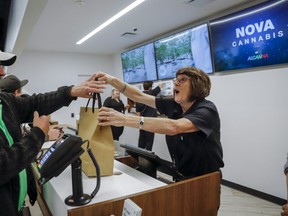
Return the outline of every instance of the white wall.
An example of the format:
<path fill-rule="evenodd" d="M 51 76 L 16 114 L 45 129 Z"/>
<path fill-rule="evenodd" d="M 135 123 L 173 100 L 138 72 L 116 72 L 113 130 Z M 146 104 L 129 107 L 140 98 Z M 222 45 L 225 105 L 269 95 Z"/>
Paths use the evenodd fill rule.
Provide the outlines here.
<path fill-rule="evenodd" d="M 288 150 L 286 137 L 288 116 L 287 112 L 288 108 L 287 94 L 288 90 L 287 82 L 288 78 L 287 68 L 263 70 L 247 73 L 243 73 L 221 76 L 212 76 L 212 89 L 210 98 L 217 106 L 220 114 L 222 126 L 222 142 L 224 153 L 225 168 L 223 170 L 223 178 L 235 183 L 279 197 L 286 199 L 286 194 L 285 181 L 283 171 L 284 164 L 286 160 L 286 154 Z"/>
<path fill-rule="evenodd" d="M 18 58 L 12 70 L 8 70 L 10 74 L 14 74 L 20 78 L 18 79 L 27 79 L 29 80 L 28 84 L 24 87 L 24 91 L 26 91 L 30 94 L 35 93 L 41 93 L 55 90 L 59 87 L 65 85 L 72 85 L 77 84 L 83 80 L 81 79 L 88 77 L 88 75 L 100 70 L 109 72 L 112 71 L 112 60 L 111 56 L 104 56 L 64 53 L 50 52 L 28 51 L 25 50 Z M 52 120 L 58 120 L 61 124 L 65 123 L 76 126 L 76 115 L 80 112 L 79 103 L 83 101 L 79 100 L 71 102 L 70 107 L 65 107 L 52 114 Z M 107 91 L 108 92 L 102 95 L 103 101 L 111 93 Z M 74 118 L 71 117 L 71 113 L 75 113 Z"/>
<path fill-rule="evenodd" d="M 283 168 L 288 150 L 286 138 L 288 115 L 287 85 L 288 75 L 287 68 L 281 68 L 237 73 L 229 75 L 211 75 L 212 87 L 211 94 L 208 99 L 212 100 L 218 108 L 221 119 L 222 146 L 223 144 L 225 166 L 223 170 L 223 178 L 229 181 L 285 199 L 286 195 L 285 180 L 283 172 Z M 22 79 L 30 79 L 25 89 L 30 93 L 55 90 L 58 86 L 74 84 L 79 80 L 79 74 L 90 74 L 96 71 L 101 70 L 122 78 L 122 67 L 119 54 L 112 56 L 100 56 L 62 53 L 46 52 L 24 51 L 13 68 L 10 72 Z M 70 117 L 72 112 L 79 113 L 79 103 L 72 102 L 70 108 L 63 108 L 52 115 L 52 118 L 62 123 L 74 124 L 76 119 Z M 153 150 L 161 157 L 168 160 L 170 159 L 163 135 L 156 135 Z M 137 145 L 139 129 L 126 128 L 119 141 Z M 110 94 L 111 88 L 108 88 L 101 98 L 105 98 Z M 127 98 L 121 97 L 124 102 Z"/>

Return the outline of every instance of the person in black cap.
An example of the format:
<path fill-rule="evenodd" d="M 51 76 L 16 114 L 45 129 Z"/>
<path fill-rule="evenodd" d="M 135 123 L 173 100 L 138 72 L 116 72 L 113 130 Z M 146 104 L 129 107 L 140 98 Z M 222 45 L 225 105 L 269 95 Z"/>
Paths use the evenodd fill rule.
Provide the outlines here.
<path fill-rule="evenodd" d="M 14 64 L 15 60 L 16 62 L 16 58 L 17 58 L 15 54 L 9 54 L 11 53 L 2 52 L 0 49 L 0 80 L 3 76 L 7 75 L 6 74 L 4 70 L 3 66 L 9 66 L 13 64 Z"/>
<path fill-rule="evenodd" d="M 18 96 L 22 95 L 22 87 L 26 85 L 28 82 L 28 80 L 22 80 L 20 81 L 17 77 L 13 75 L 9 75 L 0 80 L 0 88 L 1 92 L 5 92 L 12 93 L 16 96 Z"/>
<path fill-rule="evenodd" d="M 89 98 L 93 97 L 93 93 L 102 93 L 105 88 L 105 81 L 96 81 L 96 73 L 80 85 L 58 87 L 56 91 L 49 92 L 42 94 L 34 94 L 27 97 L 17 97 L 10 93 L 0 92 L 0 177 L 0 216 L 20 216 L 23 208 L 23 204 L 27 193 L 27 178 L 29 175 L 26 170 L 34 160 L 39 152 L 44 142 L 49 129 L 49 119 L 48 115 L 61 108 L 68 105 L 78 97 Z M 16 55 L 0 52 L 1 71 L 3 65 L 10 65 L 14 63 L 16 59 Z M 23 137 L 20 125 L 27 122 L 33 122 L 33 128 Z"/>
<path fill-rule="evenodd" d="M 22 87 L 24 87 L 28 82 L 28 80 L 27 79 L 21 80 L 19 80 L 19 78 L 13 75 L 9 75 L 0 80 L 0 91 L 14 94 L 16 96 L 29 97 L 29 95 L 27 94 L 22 94 Z M 50 128 L 48 134 L 47 140 L 51 140 L 50 141 L 58 139 L 61 135 L 63 135 L 62 129 L 56 128 L 57 127 L 53 128 Z M 27 125 L 30 125 L 28 124 L 23 124 L 22 128 L 23 128 L 26 133 L 27 131 Z M 30 131 L 30 126 L 28 126 L 28 127 Z"/>

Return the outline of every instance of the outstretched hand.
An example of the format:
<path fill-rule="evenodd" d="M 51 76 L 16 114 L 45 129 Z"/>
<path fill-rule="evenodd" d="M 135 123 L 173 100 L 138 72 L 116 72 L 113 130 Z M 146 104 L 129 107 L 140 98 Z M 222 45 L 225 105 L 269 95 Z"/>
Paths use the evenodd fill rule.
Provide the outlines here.
<path fill-rule="evenodd" d="M 70 93 L 72 97 L 77 97 L 90 98 L 92 97 L 92 93 L 103 93 L 104 91 L 106 82 L 102 80 L 96 81 L 95 80 L 96 76 L 97 78 L 97 74 L 93 74 L 89 79 L 82 83 L 71 88 L 71 93 Z"/>
<path fill-rule="evenodd" d="M 40 116 L 39 117 L 39 113 L 36 111 L 34 112 L 33 127 L 37 127 L 41 129 L 45 135 L 46 136 L 47 136 L 50 124 L 49 121 L 49 117 L 44 115 Z"/>
<path fill-rule="evenodd" d="M 98 113 L 98 121 L 99 121 L 98 125 L 101 126 L 106 126 L 110 125 L 117 126 L 123 126 L 125 122 L 125 115 L 122 113 L 115 110 L 111 108 L 103 107 L 101 107 Z"/>
<path fill-rule="evenodd" d="M 97 72 L 95 75 L 98 77 L 99 81 L 103 81 L 107 84 L 111 84 L 111 81 L 113 78 L 114 77 L 106 73 L 102 72 Z"/>

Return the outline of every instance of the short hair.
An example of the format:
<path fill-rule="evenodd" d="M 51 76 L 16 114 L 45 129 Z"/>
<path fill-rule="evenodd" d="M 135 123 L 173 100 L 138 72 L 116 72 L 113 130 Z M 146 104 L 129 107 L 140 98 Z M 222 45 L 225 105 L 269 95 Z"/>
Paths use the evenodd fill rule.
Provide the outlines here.
<path fill-rule="evenodd" d="M 179 75 L 185 75 L 191 78 L 190 80 L 191 94 L 189 99 L 190 101 L 197 100 L 201 100 L 209 96 L 211 87 L 211 82 L 209 77 L 205 72 L 198 68 L 194 67 L 182 67 L 184 68 L 180 68 L 176 73 L 176 77 Z"/>
<path fill-rule="evenodd" d="M 152 88 L 153 84 L 153 81 L 145 81 L 144 80 L 143 85 L 144 90 L 149 90 L 147 89 Z"/>

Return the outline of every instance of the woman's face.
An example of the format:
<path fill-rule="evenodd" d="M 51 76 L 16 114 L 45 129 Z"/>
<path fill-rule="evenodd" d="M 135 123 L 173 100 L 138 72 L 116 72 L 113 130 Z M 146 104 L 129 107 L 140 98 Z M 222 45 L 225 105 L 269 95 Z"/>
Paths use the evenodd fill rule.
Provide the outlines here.
<path fill-rule="evenodd" d="M 191 93 L 190 90 L 190 77 L 189 77 L 185 75 L 179 75 L 173 80 L 174 86 L 174 100 L 179 104 L 181 104 L 189 102 L 189 98 Z"/>
<path fill-rule="evenodd" d="M 115 89 L 112 94 L 112 97 L 115 98 L 119 98 L 120 97 L 120 93 L 119 90 Z"/>

